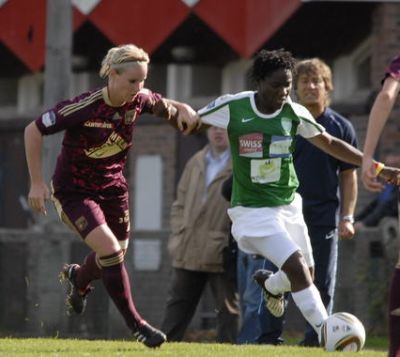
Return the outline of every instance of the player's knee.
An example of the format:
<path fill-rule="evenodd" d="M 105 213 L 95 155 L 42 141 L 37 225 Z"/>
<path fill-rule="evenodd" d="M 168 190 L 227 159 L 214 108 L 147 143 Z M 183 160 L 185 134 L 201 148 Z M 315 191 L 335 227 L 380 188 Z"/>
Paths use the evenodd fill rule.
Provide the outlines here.
<path fill-rule="evenodd" d="M 310 272 L 303 255 L 300 251 L 296 251 L 289 257 L 283 265 L 282 269 L 286 274 L 291 283 L 298 283 L 301 285 L 312 285 L 312 278 Z"/>
<path fill-rule="evenodd" d="M 124 252 L 121 250 L 118 251 L 110 255 L 102 257 L 99 258 L 99 262 L 102 268 L 103 267 L 108 267 L 120 264 L 124 261 Z"/>

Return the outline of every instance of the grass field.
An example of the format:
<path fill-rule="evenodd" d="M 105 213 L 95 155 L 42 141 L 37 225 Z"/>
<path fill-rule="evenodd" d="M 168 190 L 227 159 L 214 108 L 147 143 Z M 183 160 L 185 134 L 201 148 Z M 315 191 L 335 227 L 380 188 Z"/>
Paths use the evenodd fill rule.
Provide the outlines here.
<path fill-rule="evenodd" d="M 31 357 L 46 356 L 74 357 L 83 356 L 109 357 L 113 356 L 174 357 L 298 357 L 333 356 L 350 356 L 355 354 L 342 352 L 328 353 L 319 348 L 303 348 L 292 346 L 280 346 L 280 347 L 253 345 L 236 345 L 201 343 L 166 343 L 160 349 L 151 350 L 145 347 L 140 343 L 129 341 L 80 340 L 72 339 L 45 339 L 41 338 L 29 339 L 0 338 L 0 356 L 12 357 L 17 356 Z M 382 349 L 386 342 L 380 338 L 372 341 L 362 351 L 356 354 L 357 357 L 385 357 L 387 353 Z"/>

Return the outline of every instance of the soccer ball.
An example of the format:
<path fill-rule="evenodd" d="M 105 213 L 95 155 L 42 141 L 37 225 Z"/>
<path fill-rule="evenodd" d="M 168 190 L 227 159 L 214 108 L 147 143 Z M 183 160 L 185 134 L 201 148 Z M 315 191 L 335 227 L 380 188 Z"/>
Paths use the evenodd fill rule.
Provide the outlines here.
<path fill-rule="evenodd" d="M 327 352 L 338 351 L 347 351 L 356 352 L 361 350 L 364 346 L 366 335 L 364 327 L 360 320 L 352 314 L 344 312 L 340 312 L 330 315 L 325 321 L 322 326 L 320 335 L 321 345 Z"/>

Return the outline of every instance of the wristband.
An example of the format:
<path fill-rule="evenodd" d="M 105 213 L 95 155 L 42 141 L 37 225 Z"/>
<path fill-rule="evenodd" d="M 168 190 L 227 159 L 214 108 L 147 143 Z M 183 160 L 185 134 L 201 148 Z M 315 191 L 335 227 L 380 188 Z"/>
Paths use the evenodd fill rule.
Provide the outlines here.
<path fill-rule="evenodd" d="M 342 217 L 341 220 L 347 222 L 351 223 L 352 225 L 354 222 L 354 216 L 352 215 L 346 215 Z"/>
<path fill-rule="evenodd" d="M 374 164 L 375 172 L 376 176 L 380 176 L 379 175 L 385 166 L 383 163 L 379 162 L 375 162 Z"/>

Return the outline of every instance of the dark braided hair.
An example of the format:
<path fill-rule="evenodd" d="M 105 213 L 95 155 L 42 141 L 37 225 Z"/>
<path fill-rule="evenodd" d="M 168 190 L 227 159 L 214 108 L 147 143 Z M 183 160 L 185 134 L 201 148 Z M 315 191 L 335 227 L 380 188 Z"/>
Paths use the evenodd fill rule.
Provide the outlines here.
<path fill-rule="evenodd" d="M 250 72 L 250 77 L 254 82 L 256 84 L 263 80 L 273 72 L 279 69 L 287 69 L 294 73 L 296 61 L 290 52 L 283 49 L 274 50 L 270 51 L 263 49 L 256 56 L 254 60 L 253 65 Z"/>

